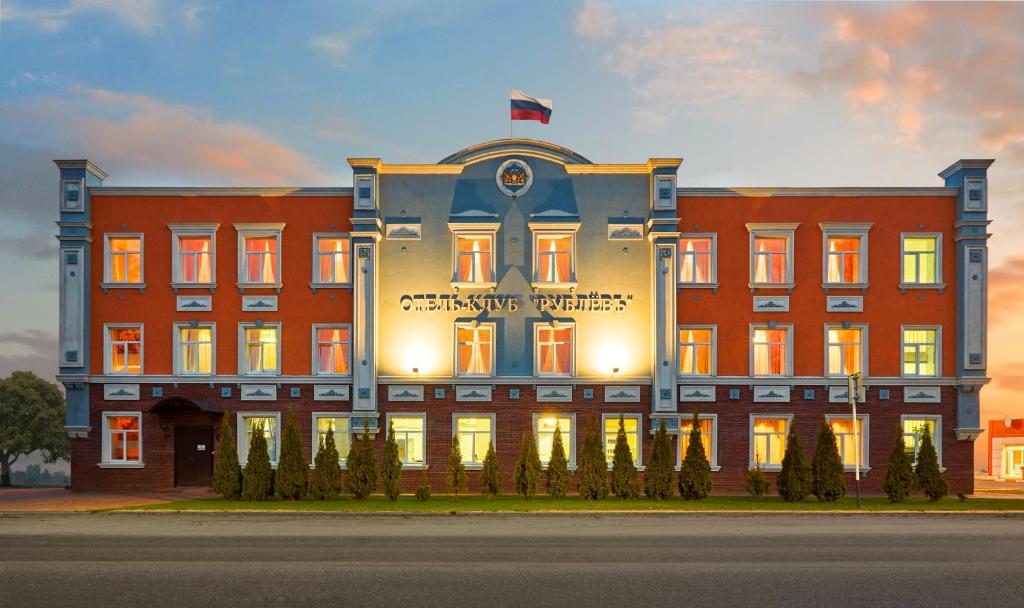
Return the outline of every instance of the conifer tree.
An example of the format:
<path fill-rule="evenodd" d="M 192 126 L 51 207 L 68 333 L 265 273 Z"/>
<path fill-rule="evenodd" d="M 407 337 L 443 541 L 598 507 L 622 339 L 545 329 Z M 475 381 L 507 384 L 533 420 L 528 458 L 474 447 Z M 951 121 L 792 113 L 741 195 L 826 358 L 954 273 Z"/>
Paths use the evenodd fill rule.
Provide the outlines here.
<path fill-rule="evenodd" d="M 363 478 L 365 496 L 369 496 L 377 491 L 377 486 L 378 476 L 376 462 L 376 457 L 373 445 L 373 438 L 369 435 L 366 422 L 364 420 L 364 436 L 362 446 L 363 452 L 361 458 L 361 465 L 363 469 Z"/>
<path fill-rule="evenodd" d="M 699 414 L 695 411 L 693 417 L 685 457 L 682 463 L 678 484 L 681 496 L 687 500 L 701 500 L 708 496 L 712 488 L 712 484 L 710 464 L 704 449 L 701 437 Z"/>
<path fill-rule="evenodd" d="M 811 471 L 803 452 L 795 427 L 795 420 L 790 425 L 786 449 L 782 462 L 782 466 L 777 482 L 779 495 L 787 502 L 800 502 L 807 496 L 811 489 Z"/>
<path fill-rule="evenodd" d="M 613 455 L 611 489 L 612 494 L 622 500 L 638 497 L 639 487 L 636 479 L 637 473 L 627 436 L 624 429 L 624 416 L 620 414 L 617 436 Z"/>
<path fill-rule="evenodd" d="M 489 442 L 488 449 L 483 464 L 480 476 L 480 489 L 481 493 L 491 499 L 501 495 L 502 487 L 502 478 L 499 466 L 497 455 L 492 442 Z"/>
<path fill-rule="evenodd" d="M 332 427 L 320 443 L 314 462 L 315 466 L 309 488 L 308 495 L 311 499 L 322 500 L 329 500 L 339 496 L 341 489 L 341 471 L 339 463 L 339 457 Z"/>
<path fill-rule="evenodd" d="M 238 499 L 241 495 L 242 485 L 242 475 L 237 453 L 235 440 L 230 421 L 230 414 L 225 413 L 222 419 L 212 484 L 212 489 L 224 498 L 230 500 Z"/>
<path fill-rule="evenodd" d="M 423 502 L 427 501 L 431 496 L 431 485 L 427 474 L 427 470 L 424 466 L 421 473 L 421 480 L 419 486 L 416 488 L 415 495 L 418 501 Z"/>
<path fill-rule="evenodd" d="M 649 460 L 645 471 L 644 482 L 644 490 L 647 497 L 656 500 L 663 500 L 673 496 L 672 479 L 674 474 L 670 441 L 667 432 L 664 419 L 660 421 L 659 430 L 655 433 Z"/>
<path fill-rule="evenodd" d="M 844 465 L 841 459 L 835 437 L 830 425 L 823 418 L 820 428 L 814 456 L 812 460 L 812 492 L 820 502 L 834 502 L 845 495 L 845 474 Z"/>
<path fill-rule="evenodd" d="M 528 449 L 524 480 L 525 497 L 528 501 L 535 496 L 543 473 L 543 468 L 540 460 L 538 444 L 532 428 L 528 435 Z"/>
<path fill-rule="evenodd" d="M 389 426 L 387 438 L 382 454 L 381 475 L 382 490 L 387 498 L 392 501 L 397 500 L 400 494 L 400 480 L 402 467 L 402 463 L 399 457 L 399 450 L 392 422 Z"/>
<path fill-rule="evenodd" d="M 280 458 L 274 476 L 275 480 L 274 485 L 275 493 L 278 498 L 286 500 L 298 500 L 305 496 L 308 484 L 308 463 L 305 459 L 300 434 L 292 408 L 289 408 L 284 425 Z"/>
<path fill-rule="evenodd" d="M 356 472 L 361 469 L 362 451 L 361 439 L 358 434 L 352 433 L 350 440 L 350 445 L 348 454 L 346 458 L 346 466 L 343 485 L 345 491 L 349 494 L 356 496 L 362 492 L 358 485 L 359 474 Z"/>
<path fill-rule="evenodd" d="M 883 483 L 883 488 L 890 502 L 898 503 L 906 499 L 912 492 L 917 483 L 917 478 L 914 471 L 912 461 L 906 452 L 903 434 L 903 428 L 901 424 L 897 428 L 896 439 L 889 456 Z"/>
<path fill-rule="evenodd" d="M 465 487 L 467 479 L 465 467 L 462 461 L 461 447 L 457 433 L 452 436 L 452 441 L 447 464 L 446 476 L 447 490 L 457 501 L 459 492 Z"/>
<path fill-rule="evenodd" d="M 746 488 L 748 492 L 755 500 L 759 500 L 768 492 L 770 485 L 767 476 L 765 475 L 759 459 L 755 459 L 755 467 L 749 469 L 747 475 Z"/>
<path fill-rule="evenodd" d="M 521 440 L 521 446 L 514 466 L 513 475 L 513 485 L 517 494 L 524 495 L 525 489 L 524 484 L 526 473 L 526 464 L 529 457 L 529 439 L 526 433 L 523 433 Z"/>
<path fill-rule="evenodd" d="M 357 500 L 363 500 L 376 490 L 377 478 L 376 465 L 372 442 L 369 436 L 367 427 L 364 422 L 364 431 L 361 439 L 353 438 L 349 456 L 346 465 L 345 488 Z"/>
<path fill-rule="evenodd" d="M 253 429 L 247 460 L 243 474 L 243 480 L 242 497 L 250 501 L 262 501 L 269 497 L 272 491 L 273 472 L 271 466 L 266 439 L 264 435 L 264 427 L 262 423 L 257 423 Z"/>
<path fill-rule="evenodd" d="M 551 453 L 546 472 L 546 487 L 548 495 L 554 498 L 561 498 L 565 496 L 569 487 L 570 475 L 559 423 L 556 422 L 552 443 Z"/>
<path fill-rule="evenodd" d="M 586 500 L 602 500 L 607 497 L 609 490 L 607 475 L 607 463 L 600 432 L 595 422 L 587 425 L 584 437 L 583 447 L 580 457 L 578 487 L 579 495 Z"/>
<path fill-rule="evenodd" d="M 949 484 L 939 467 L 937 455 L 931 437 L 931 433 L 926 430 L 921 433 L 921 441 L 917 457 L 917 463 L 915 471 L 918 485 L 932 502 L 937 502 L 949 493 Z"/>

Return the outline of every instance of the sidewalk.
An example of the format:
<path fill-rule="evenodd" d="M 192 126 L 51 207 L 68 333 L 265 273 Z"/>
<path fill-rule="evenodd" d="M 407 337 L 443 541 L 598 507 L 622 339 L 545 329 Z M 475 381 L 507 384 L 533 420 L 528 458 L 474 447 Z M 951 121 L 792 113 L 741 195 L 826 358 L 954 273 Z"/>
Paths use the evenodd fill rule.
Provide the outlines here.
<path fill-rule="evenodd" d="M 75 492 L 62 488 L 12 488 L 0 490 L 0 512 L 43 512 L 50 511 L 67 512 L 112 509 L 170 502 L 181 500 L 212 497 L 212 492 L 207 488 L 183 488 L 166 491 L 154 492 L 139 491 L 122 493 L 104 492 Z"/>

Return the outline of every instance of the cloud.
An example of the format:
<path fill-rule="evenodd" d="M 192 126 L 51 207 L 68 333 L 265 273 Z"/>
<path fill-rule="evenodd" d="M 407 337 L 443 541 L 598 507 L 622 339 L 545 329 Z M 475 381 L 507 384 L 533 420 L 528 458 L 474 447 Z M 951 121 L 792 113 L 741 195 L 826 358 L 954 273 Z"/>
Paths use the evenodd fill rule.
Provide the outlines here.
<path fill-rule="evenodd" d="M 0 13 L 0 19 L 9 22 L 23 22 L 38 30 L 46 32 L 56 32 L 66 29 L 78 17 L 91 14 L 97 14 L 110 17 L 128 27 L 139 32 L 149 33 L 162 24 L 162 13 L 160 3 L 155 0 L 71 0 L 59 6 L 37 7 L 26 8 L 21 3 L 8 0 Z"/>
<path fill-rule="evenodd" d="M 597 0 L 587 0 L 576 15 L 575 24 L 575 30 L 577 34 L 586 38 L 598 39 L 609 38 L 614 34 L 619 20 L 612 15 L 607 4 Z"/>
<path fill-rule="evenodd" d="M 1008 321 L 1015 322 L 1020 320 L 1019 316 L 1024 310 L 1024 254 L 1013 255 L 1003 263 L 989 270 L 988 314 L 990 325 L 997 325 Z"/>
<path fill-rule="evenodd" d="M 0 377 L 6 377 L 12 372 L 18 370 L 32 371 L 44 378 L 53 378 L 57 371 L 56 357 L 57 341 L 57 336 L 52 333 L 35 329 L 0 332 L 0 367 Z"/>
<path fill-rule="evenodd" d="M 355 46 L 372 32 L 372 28 L 367 25 L 362 25 L 343 32 L 336 32 L 314 36 L 309 39 L 309 47 L 321 53 L 331 61 L 337 64 L 344 63 L 349 57 Z"/>

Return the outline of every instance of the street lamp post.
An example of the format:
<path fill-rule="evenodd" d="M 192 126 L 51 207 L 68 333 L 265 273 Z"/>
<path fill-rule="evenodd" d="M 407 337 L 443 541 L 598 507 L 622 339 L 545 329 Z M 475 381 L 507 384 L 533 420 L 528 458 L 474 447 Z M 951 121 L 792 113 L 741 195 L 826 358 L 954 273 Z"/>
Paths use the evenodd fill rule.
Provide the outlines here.
<path fill-rule="evenodd" d="M 849 400 L 852 410 L 852 422 L 854 437 L 854 444 L 856 492 L 856 499 L 858 510 L 861 506 L 860 477 L 860 437 L 857 414 L 857 401 L 863 390 L 862 377 L 862 372 L 856 372 L 848 377 L 848 392 Z"/>

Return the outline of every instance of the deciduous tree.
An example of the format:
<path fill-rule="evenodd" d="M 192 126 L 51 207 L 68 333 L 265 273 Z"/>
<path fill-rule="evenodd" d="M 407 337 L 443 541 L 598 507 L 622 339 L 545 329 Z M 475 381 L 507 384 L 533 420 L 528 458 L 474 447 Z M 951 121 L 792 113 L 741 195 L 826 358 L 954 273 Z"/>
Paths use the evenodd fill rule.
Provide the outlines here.
<path fill-rule="evenodd" d="M 65 403 L 63 395 L 56 384 L 47 381 L 28 371 L 15 371 L 8 377 L 0 380 L 0 486 L 11 486 L 10 469 L 19 457 L 39 450 L 47 463 L 69 458 L 69 442 L 64 428 L 65 418 Z"/>

